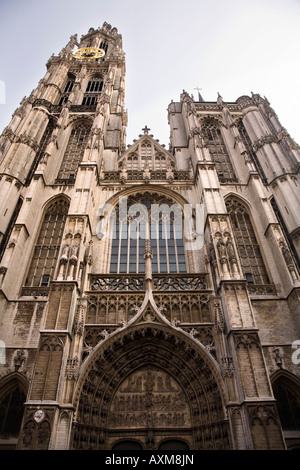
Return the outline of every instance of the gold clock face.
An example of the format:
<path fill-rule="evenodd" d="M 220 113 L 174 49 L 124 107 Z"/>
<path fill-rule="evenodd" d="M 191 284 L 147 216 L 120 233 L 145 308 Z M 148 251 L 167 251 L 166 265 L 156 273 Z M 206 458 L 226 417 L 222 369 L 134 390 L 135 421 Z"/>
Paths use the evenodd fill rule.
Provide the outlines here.
<path fill-rule="evenodd" d="M 77 59 L 95 59 L 102 58 L 105 54 L 105 50 L 94 47 L 87 47 L 85 48 L 81 48 L 73 52 L 73 56 Z"/>

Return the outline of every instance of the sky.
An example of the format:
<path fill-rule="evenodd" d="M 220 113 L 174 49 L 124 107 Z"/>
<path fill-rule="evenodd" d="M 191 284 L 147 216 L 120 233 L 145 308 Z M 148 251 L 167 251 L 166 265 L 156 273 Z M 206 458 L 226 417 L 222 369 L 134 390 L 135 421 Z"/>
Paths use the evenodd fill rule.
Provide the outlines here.
<path fill-rule="evenodd" d="M 205 101 L 216 101 L 219 92 L 225 102 L 235 102 L 241 95 L 249 95 L 253 92 L 267 98 L 282 124 L 293 138 L 300 144 L 300 120 L 299 116 L 300 94 L 300 0 L 152 0 L 147 2 L 139 0 L 27 0 L 0 0 L 0 36 L 1 44 L 0 77 L 0 133 L 9 123 L 12 115 L 24 96 L 29 96 L 46 72 L 46 63 L 53 53 L 57 55 L 69 40 L 71 35 L 78 34 L 78 39 L 92 27 L 96 29 L 106 22 L 117 28 L 123 39 L 123 46 L 126 56 L 126 74 L 125 107 L 128 111 L 127 144 L 131 144 L 142 132 L 142 128 L 147 125 L 154 137 L 162 144 L 169 145 L 169 131 L 167 108 L 171 101 L 179 101 L 183 90 L 197 98 L 197 87 L 201 88 L 201 93 Z"/>

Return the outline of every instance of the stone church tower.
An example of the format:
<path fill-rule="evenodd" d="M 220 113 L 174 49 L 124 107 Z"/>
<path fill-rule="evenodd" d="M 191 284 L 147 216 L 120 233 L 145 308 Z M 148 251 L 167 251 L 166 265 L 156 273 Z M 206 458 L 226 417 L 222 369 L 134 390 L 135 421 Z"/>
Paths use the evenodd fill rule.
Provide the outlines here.
<path fill-rule="evenodd" d="M 300 310 L 299 306 L 300 212 L 300 149 L 279 122 L 267 99 L 255 93 L 226 104 L 220 95 L 215 103 L 181 93 L 180 101 L 169 103 L 170 145 L 168 149 L 152 136 L 147 126 L 131 146 L 126 147 L 127 117 L 124 106 L 125 60 L 120 33 L 105 22 L 101 28 L 91 30 L 79 40 L 74 35 L 60 53 L 48 60 L 46 73 L 29 97 L 24 98 L 0 138 L 0 346 L 0 449 L 114 449 L 192 450 L 205 449 L 300 449 Z"/>

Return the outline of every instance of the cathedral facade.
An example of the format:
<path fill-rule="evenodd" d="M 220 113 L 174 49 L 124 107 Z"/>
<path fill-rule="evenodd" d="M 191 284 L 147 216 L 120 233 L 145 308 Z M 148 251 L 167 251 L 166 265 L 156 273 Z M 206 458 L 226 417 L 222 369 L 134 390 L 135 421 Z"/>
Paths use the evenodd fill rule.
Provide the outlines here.
<path fill-rule="evenodd" d="M 1 201 L 0 240 L 0 449 L 32 450 L 269 450 L 300 449 L 300 267 L 300 149 L 282 125 L 267 99 L 255 94 L 240 97 L 234 102 L 224 102 L 219 94 L 216 102 L 207 102 L 199 95 L 197 100 L 183 90 L 179 101 L 169 103 L 170 145 L 168 149 L 154 138 L 147 126 L 132 144 L 126 147 L 125 62 L 121 34 L 105 22 L 101 28 L 91 29 L 78 40 L 75 34 L 57 56 L 53 55 L 47 63 L 47 71 L 29 97 L 25 97 L 0 138 L 0 185 Z"/>

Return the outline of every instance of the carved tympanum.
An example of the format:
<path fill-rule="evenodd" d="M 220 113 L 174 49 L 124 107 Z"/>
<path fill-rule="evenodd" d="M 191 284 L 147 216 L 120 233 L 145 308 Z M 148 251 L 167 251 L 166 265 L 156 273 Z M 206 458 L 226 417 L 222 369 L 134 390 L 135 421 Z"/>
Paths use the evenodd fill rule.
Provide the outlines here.
<path fill-rule="evenodd" d="M 157 428 L 161 427 L 165 428 L 188 427 L 191 423 L 190 411 L 185 394 L 179 385 L 169 374 L 162 370 L 153 367 L 149 368 L 143 368 L 132 374 L 122 382 L 114 397 L 111 407 L 111 411 L 110 428 L 129 428 L 153 427 Z"/>

